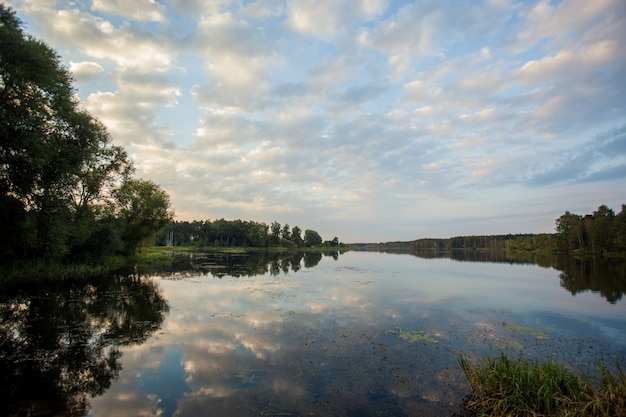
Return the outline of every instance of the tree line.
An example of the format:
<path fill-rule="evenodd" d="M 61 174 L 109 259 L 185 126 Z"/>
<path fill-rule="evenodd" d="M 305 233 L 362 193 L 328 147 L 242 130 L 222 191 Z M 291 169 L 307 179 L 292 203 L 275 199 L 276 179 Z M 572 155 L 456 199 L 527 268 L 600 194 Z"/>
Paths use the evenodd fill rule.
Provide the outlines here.
<path fill-rule="evenodd" d="M 174 221 L 167 225 L 157 236 L 155 240 L 156 245 L 163 246 L 236 247 L 254 247 L 261 248 L 273 246 L 294 247 L 308 247 L 319 246 L 336 247 L 341 245 L 337 236 L 330 240 L 324 241 L 317 231 L 310 229 L 302 230 L 298 225 L 291 228 L 289 224 L 280 225 L 276 220 L 269 225 L 263 222 L 236 220 L 226 220 L 222 218 L 217 220 L 193 221 Z"/>
<path fill-rule="evenodd" d="M 12 9 L 0 3 L 0 223 L 0 264 L 22 259 L 37 259 L 71 261 L 98 261 L 112 254 L 131 255 L 147 239 L 172 220 L 169 196 L 153 181 L 135 178 L 133 164 L 124 149 L 114 145 L 104 125 L 79 107 L 71 75 L 61 63 L 59 55 L 47 45 L 24 32 L 21 22 Z"/>
<path fill-rule="evenodd" d="M 424 238 L 406 242 L 392 242 L 364 245 L 368 249 L 382 249 L 394 251 L 408 251 L 416 253 L 432 251 L 437 252 L 445 252 L 461 250 L 485 250 L 494 251 L 517 250 L 534 250 L 553 249 L 554 237 L 550 234 L 509 234 L 505 235 L 477 235 L 459 236 L 448 238 Z"/>
<path fill-rule="evenodd" d="M 555 233 L 531 234 L 483 235 L 460 236 L 449 238 L 427 238 L 410 241 L 404 241 L 359 245 L 371 250 L 400 251 L 408 251 L 413 253 L 432 252 L 446 252 L 460 250 L 478 250 L 501 251 L 511 250 L 532 251 L 550 251 L 554 252 L 602 255 L 609 253 L 626 253 L 626 205 L 623 204 L 620 212 L 616 215 L 613 210 L 605 205 L 601 205 L 592 214 L 580 215 L 571 213 L 567 211 L 555 221 Z"/>
<path fill-rule="evenodd" d="M 556 244 L 558 248 L 568 252 L 581 252 L 601 255 L 608 252 L 626 252 L 626 205 L 622 204 L 621 211 L 617 214 L 610 208 L 605 205 L 600 206 L 590 214 L 582 215 L 572 213 L 567 211 L 556 220 Z"/>

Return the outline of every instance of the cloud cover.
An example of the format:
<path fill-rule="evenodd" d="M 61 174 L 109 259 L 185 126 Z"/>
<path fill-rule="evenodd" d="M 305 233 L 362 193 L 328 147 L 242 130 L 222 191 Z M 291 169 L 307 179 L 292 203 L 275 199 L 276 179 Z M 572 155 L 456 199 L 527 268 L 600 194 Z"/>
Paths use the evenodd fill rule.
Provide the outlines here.
<path fill-rule="evenodd" d="M 554 219 L 567 210 L 584 214 L 605 203 L 617 211 L 626 200 L 626 51 L 620 45 L 626 37 L 626 3 L 618 0 L 512 1 L 418 1 L 350 0 L 316 1 L 139 0 L 125 1 L 10 0 L 29 32 L 56 48 L 75 77 L 82 105 L 105 123 L 117 143 L 126 147 L 136 163 L 139 175 L 156 181 L 170 194 L 178 220 L 237 218 L 279 222 L 317 230 L 326 240 L 338 235 L 344 242 L 402 240 L 456 235 L 553 231 Z"/>

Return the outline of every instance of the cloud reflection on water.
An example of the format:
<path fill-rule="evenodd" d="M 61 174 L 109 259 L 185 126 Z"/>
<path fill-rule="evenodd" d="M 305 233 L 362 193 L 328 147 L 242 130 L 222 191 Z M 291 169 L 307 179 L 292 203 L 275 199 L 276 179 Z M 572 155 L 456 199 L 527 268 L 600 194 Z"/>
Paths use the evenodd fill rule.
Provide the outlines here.
<path fill-rule="evenodd" d="M 288 413 L 295 415 L 377 415 L 450 414 L 457 409 L 466 390 L 456 359 L 456 353 L 479 354 L 503 349 L 534 357 L 556 352 L 567 362 L 577 353 L 591 357 L 592 352 L 579 352 L 592 339 L 598 353 L 626 353 L 626 342 L 611 346 L 593 326 L 576 321 L 572 317 L 600 320 L 603 314 L 591 297 L 577 297 L 579 311 L 561 300 L 572 298 L 558 284 L 555 270 L 506 264 L 461 264 L 448 261 L 433 262 L 407 256 L 347 253 L 336 262 L 325 257 L 317 267 L 288 273 L 216 278 L 207 273 L 183 280 L 155 279 L 171 307 L 161 331 L 142 345 L 124 350 L 123 362 L 125 371 L 104 396 L 92 400 L 94 417 L 110 414 L 136 416 L 151 410 L 161 415 L 250 415 Z M 550 319 L 538 314 L 548 310 L 561 320 L 560 326 L 546 330 L 547 339 L 539 339 L 528 329 L 548 327 Z M 142 378 L 153 373 L 153 384 L 159 384 L 158 370 L 166 370 L 169 378 L 146 393 Z M 412 341 L 398 337 L 399 329 L 427 334 L 431 340 Z M 611 305 L 605 302 L 599 306 L 608 312 L 624 311 L 624 304 Z M 165 394 L 178 393 L 175 409 Z M 517 327 L 502 325 L 506 322 L 515 323 Z"/>

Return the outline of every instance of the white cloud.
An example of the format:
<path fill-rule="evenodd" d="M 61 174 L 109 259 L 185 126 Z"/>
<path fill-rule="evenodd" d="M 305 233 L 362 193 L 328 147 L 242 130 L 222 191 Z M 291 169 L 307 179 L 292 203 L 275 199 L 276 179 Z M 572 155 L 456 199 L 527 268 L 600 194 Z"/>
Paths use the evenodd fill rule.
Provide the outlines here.
<path fill-rule="evenodd" d="M 485 123 L 493 119 L 496 113 L 494 108 L 486 108 L 488 109 L 483 109 L 475 113 L 471 114 L 463 114 L 458 117 L 462 120 L 465 120 L 475 122 Z"/>
<path fill-rule="evenodd" d="M 360 24 L 363 20 L 367 21 L 377 16 L 385 10 L 387 1 L 379 0 L 295 0 L 287 3 L 287 17 L 284 22 L 291 29 L 301 34 L 318 38 L 327 41 L 333 40 L 340 34 L 350 34 L 356 25 Z"/>
<path fill-rule="evenodd" d="M 84 62 L 76 62 L 70 61 L 69 69 L 77 78 L 82 79 L 89 78 L 97 74 L 104 72 L 104 68 L 96 62 L 82 61 Z"/>
<path fill-rule="evenodd" d="M 444 14 L 441 10 L 426 3 L 410 4 L 403 7 L 394 15 L 381 22 L 372 29 L 363 29 L 359 37 L 360 41 L 365 45 L 371 46 L 388 55 L 388 65 L 396 74 L 401 75 L 409 71 L 414 62 L 419 59 L 434 55 L 440 57 L 440 51 L 437 46 L 437 38 L 445 26 Z"/>
<path fill-rule="evenodd" d="M 262 100 L 268 89 L 267 79 L 269 66 L 273 61 L 275 54 L 265 40 L 263 32 L 241 19 L 237 19 L 229 13 L 224 13 L 202 17 L 198 24 L 199 32 L 195 41 L 195 47 L 205 60 L 204 69 L 209 78 L 209 84 L 197 87 L 194 92 L 197 101 L 209 107 L 220 106 L 231 107 L 235 109 L 249 109 L 259 104 Z"/>
<path fill-rule="evenodd" d="M 618 46 L 616 41 L 612 40 L 606 40 L 589 45 L 576 50 L 568 50 L 560 51 L 555 55 L 547 56 L 537 60 L 532 60 L 525 63 L 518 71 L 520 79 L 526 82 L 540 82 L 547 79 L 556 81 L 564 75 L 568 78 L 581 72 L 595 67 L 602 66 L 618 58 Z"/>
<path fill-rule="evenodd" d="M 398 239 L 413 239 L 417 230 L 430 230 L 438 236 L 466 233 L 463 219 L 502 215 L 494 202 L 523 206 L 524 197 L 544 202 L 535 212 L 563 212 L 569 199 L 551 200 L 545 186 L 585 195 L 589 181 L 624 179 L 621 140 L 603 142 L 592 138 L 626 124 L 625 51 L 618 46 L 626 36 L 626 3 L 619 1 L 512 2 L 500 0 L 472 3 L 421 1 L 394 2 L 375 0 L 233 2 L 229 1 L 174 0 L 168 3 L 145 1 L 78 3 L 16 0 L 12 3 L 36 34 L 56 48 L 80 83 L 82 104 L 106 124 L 116 142 L 127 147 L 141 174 L 161 183 L 170 194 L 179 219 L 238 218 L 305 224 L 321 232 L 322 226 L 343 240 Z M 505 222 L 480 223 L 483 233 L 546 231 L 531 228 L 536 219 L 527 220 L 527 230 L 510 230 Z M 611 194 L 609 185 L 589 191 L 589 199 Z M 446 226 L 448 216 L 460 216 L 455 226 Z M 592 208 L 605 201 L 593 201 Z"/>
<path fill-rule="evenodd" d="M 135 145 L 145 143 L 158 143 L 168 148 L 175 146 L 175 138 L 170 128 L 159 124 L 154 113 L 158 108 L 175 106 L 180 92 L 177 86 L 170 84 L 157 74 L 132 74 L 121 72 L 114 77 L 120 90 L 113 92 L 96 92 L 91 94 L 83 101 L 83 105 L 93 114 L 104 122 L 112 135 L 117 142 L 124 145 Z"/>
<path fill-rule="evenodd" d="M 626 36 L 626 29 L 622 23 L 626 12 L 624 2 L 605 0 L 592 1 L 576 0 L 560 2 L 552 2 L 543 0 L 536 3 L 525 4 L 521 6 L 519 13 L 521 24 L 519 30 L 513 31 L 514 35 L 507 46 L 514 52 L 524 52 L 534 48 L 564 50 L 571 49 L 575 45 L 595 43 L 608 39 L 613 39 L 618 41 Z"/>
<path fill-rule="evenodd" d="M 32 13 L 39 25 L 43 27 L 43 36 L 49 42 L 53 42 L 63 46 L 71 45 L 89 58 L 105 60 L 111 60 L 119 66 L 136 70 L 165 70 L 172 64 L 176 51 L 169 50 L 168 45 L 159 40 L 153 35 L 125 23 L 116 28 L 111 22 L 101 17 L 83 12 L 77 9 L 70 9 L 58 10 L 39 8 L 32 8 Z"/>
<path fill-rule="evenodd" d="M 142 21 L 162 21 L 164 18 L 165 7 L 153 0 L 92 0 L 92 7 L 94 11 L 110 13 L 127 18 Z"/>

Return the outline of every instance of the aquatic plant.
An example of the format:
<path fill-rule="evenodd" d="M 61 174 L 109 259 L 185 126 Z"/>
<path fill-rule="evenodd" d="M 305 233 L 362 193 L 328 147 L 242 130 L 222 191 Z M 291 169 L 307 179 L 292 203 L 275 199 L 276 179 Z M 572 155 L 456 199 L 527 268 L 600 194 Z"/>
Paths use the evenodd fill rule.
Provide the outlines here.
<path fill-rule="evenodd" d="M 514 360 L 501 353 L 499 357 L 482 357 L 475 365 L 463 356 L 458 357 L 459 364 L 468 381 L 470 392 L 463 405 L 465 415 L 492 416 L 626 416 L 626 376 L 618 362 L 615 374 L 602 365 L 598 364 L 600 378 L 589 375 L 578 375 L 560 364 L 553 362 L 525 361 L 520 358 Z"/>
<path fill-rule="evenodd" d="M 396 335 L 402 339 L 408 341 L 412 343 L 421 341 L 431 343 L 439 343 L 439 341 L 432 336 L 426 332 L 421 330 L 411 331 L 407 331 L 402 329 L 398 327 L 397 330 L 389 330 L 388 333 L 394 335 Z"/>

